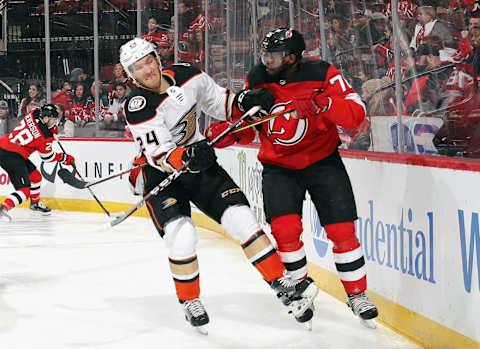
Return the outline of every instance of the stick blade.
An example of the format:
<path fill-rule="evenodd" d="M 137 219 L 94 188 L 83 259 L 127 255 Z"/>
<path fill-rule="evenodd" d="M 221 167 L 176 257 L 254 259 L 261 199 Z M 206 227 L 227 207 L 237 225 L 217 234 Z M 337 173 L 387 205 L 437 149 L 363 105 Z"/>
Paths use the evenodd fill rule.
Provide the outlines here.
<path fill-rule="evenodd" d="M 84 189 L 86 186 L 87 184 L 88 183 L 77 178 L 76 177 L 73 173 L 64 168 L 62 168 L 57 172 L 58 176 L 62 179 L 64 183 L 78 189 Z"/>
<path fill-rule="evenodd" d="M 113 219 L 110 222 L 110 226 L 113 227 L 119 224 L 125 220 L 128 216 L 125 214 L 124 214 L 120 216 L 117 216 Z"/>

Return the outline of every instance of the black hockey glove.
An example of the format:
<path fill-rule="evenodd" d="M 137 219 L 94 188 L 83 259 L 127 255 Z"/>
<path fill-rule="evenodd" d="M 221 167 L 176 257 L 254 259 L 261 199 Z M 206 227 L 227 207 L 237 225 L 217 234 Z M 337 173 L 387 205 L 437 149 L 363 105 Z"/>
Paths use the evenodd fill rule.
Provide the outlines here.
<path fill-rule="evenodd" d="M 191 145 L 186 149 L 182 155 L 182 160 L 185 164 L 188 161 L 190 161 L 187 166 L 187 169 L 193 172 L 203 171 L 207 169 L 216 163 L 217 158 L 213 148 L 208 144 L 206 139 Z"/>
<path fill-rule="evenodd" d="M 275 98 L 272 92 L 265 88 L 263 88 L 252 90 L 243 90 L 236 94 L 234 98 L 234 102 L 241 112 L 246 112 L 255 106 L 259 106 L 266 111 L 269 112 L 271 108 L 275 102 Z"/>

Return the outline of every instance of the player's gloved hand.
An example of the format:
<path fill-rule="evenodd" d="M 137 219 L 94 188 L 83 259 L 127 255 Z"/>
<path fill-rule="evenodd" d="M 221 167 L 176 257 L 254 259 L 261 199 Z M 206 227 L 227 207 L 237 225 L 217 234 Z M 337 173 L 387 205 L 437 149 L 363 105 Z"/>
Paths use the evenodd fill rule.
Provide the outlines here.
<path fill-rule="evenodd" d="M 269 112 L 275 102 L 275 98 L 272 92 L 264 87 L 259 89 L 249 90 L 243 90 L 236 94 L 234 98 L 234 102 L 240 111 L 246 112 L 255 106 L 259 106 L 266 111 Z"/>
<path fill-rule="evenodd" d="M 140 156 L 135 157 L 132 163 L 132 167 L 133 167 L 145 164 L 147 162 L 147 158 L 143 154 Z"/>
<path fill-rule="evenodd" d="M 321 113 L 328 111 L 332 103 L 332 99 L 328 96 L 324 94 L 319 93 L 316 91 L 311 91 L 313 92 L 295 96 L 292 100 L 292 109 L 296 110 L 298 118 L 304 119 L 310 116 L 315 116 Z"/>
<path fill-rule="evenodd" d="M 64 154 L 62 162 L 65 165 L 69 166 L 74 164 L 75 162 L 75 161 L 74 157 L 68 154 Z"/>
<path fill-rule="evenodd" d="M 219 141 L 213 146 L 216 148 L 224 148 L 232 145 L 236 143 L 243 145 L 249 144 L 254 140 L 255 136 L 255 132 L 253 128 L 249 128 L 238 132 L 231 132 L 226 135 Z M 224 122 L 216 122 L 211 124 L 205 131 L 205 136 L 210 142 L 216 138 L 233 123 L 226 121 Z"/>
<path fill-rule="evenodd" d="M 138 166 L 146 164 L 147 160 L 146 156 L 143 154 L 140 156 L 135 157 L 132 163 L 132 167 L 137 167 L 130 171 L 128 179 L 130 189 L 134 195 L 142 195 L 144 190 L 144 184 L 142 172 L 142 167 L 138 167 Z"/>
<path fill-rule="evenodd" d="M 202 171 L 207 169 L 216 163 L 216 155 L 213 148 L 207 143 L 207 140 L 203 140 L 189 146 L 182 154 L 182 161 L 185 163 L 189 162 L 187 166 L 187 169 L 193 172 L 197 172 Z"/>
<path fill-rule="evenodd" d="M 210 125 L 205 131 L 204 135 L 210 142 L 217 137 L 229 127 L 231 123 L 227 121 L 223 122 L 215 122 Z M 237 137 L 231 132 L 226 135 L 219 141 L 215 145 L 216 148 L 224 148 L 232 145 L 236 143 Z"/>

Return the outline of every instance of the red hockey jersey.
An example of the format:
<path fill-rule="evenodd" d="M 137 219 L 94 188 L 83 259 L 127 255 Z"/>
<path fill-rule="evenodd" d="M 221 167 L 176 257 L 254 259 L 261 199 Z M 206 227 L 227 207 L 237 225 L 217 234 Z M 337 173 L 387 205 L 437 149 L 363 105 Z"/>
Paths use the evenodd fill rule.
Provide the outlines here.
<path fill-rule="evenodd" d="M 304 61 L 292 79 L 274 81 L 267 73 L 263 64 L 256 65 L 248 74 L 246 89 L 267 88 L 273 93 L 276 98 L 275 104 L 270 111 L 272 114 L 280 111 L 289 109 L 294 96 L 311 93 L 316 90 L 331 97 L 332 103 L 328 111 L 302 119 L 296 118 L 290 113 L 275 118 L 263 124 L 260 133 L 261 146 L 258 157 L 260 162 L 295 169 L 302 169 L 330 155 L 338 146 L 340 141 L 336 125 L 348 130 L 356 127 L 365 119 L 366 109 L 360 97 L 334 66 L 324 61 Z"/>
<path fill-rule="evenodd" d="M 53 130 L 55 129 L 48 129 L 48 127 L 36 119 L 33 114 L 38 109 L 34 109 L 27 114 L 20 122 L 14 130 L 0 138 L 0 148 L 4 149 L 4 150 L 20 154 L 23 158 L 28 159 L 31 154 L 36 151 L 39 151 L 42 159 L 47 162 L 55 160 L 55 154 L 52 149 L 52 142 L 54 141 Z"/>

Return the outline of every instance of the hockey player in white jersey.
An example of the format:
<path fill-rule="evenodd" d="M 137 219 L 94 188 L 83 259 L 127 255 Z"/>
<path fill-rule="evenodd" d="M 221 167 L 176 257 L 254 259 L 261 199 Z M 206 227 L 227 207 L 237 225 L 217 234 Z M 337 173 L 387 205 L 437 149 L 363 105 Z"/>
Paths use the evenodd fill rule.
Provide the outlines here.
<path fill-rule="evenodd" d="M 130 177 L 130 182 L 136 186 L 140 180 L 144 182 L 143 194 L 150 191 L 170 174 L 189 160 L 187 171 L 154 197 L 147 201 L 147 208 L 154 224 L 169 250 L 169 263 L 179 301 L 183 306 L 186 318 L 193 327 L 201 328 L 209 322 L 209 318 L 200 300 L 199 267 L 196 254 L 197 234 L 191 215 L 190 202 L 223 226 L 228 233 L 240 242 L 246 256 L 280 297 L 287 293 L 289 311 L 300 322 L 310 322 L 313 313 L 310 307 L 318 291 L 312 279 L 307 279 L 299 285 L 292 286 L 284 275 L 285 269 L 275 249 L 257 221 L 244 194 L 227 173 L 217 162 L 215 153 L 197 127 L 199 114 L 202 110 L 220 120 L 229 120 L 234 103 L 243 103 L 241 108 L 258 105 L 267 110 L 271 107 L 272 101 L 264 101 L 261 91 L 238 101 L 230 91 L 217 85 L 208 75 L 189 64 L 176 64 L 163 69 L 153 45 L 144 39 L 135 38 L 122 46 L 120 50 L 120 61 L 126 72 L 139 87 L 133 90 L 125 105 L 126 119 L 140 153 L 137 163 L 145 159 L 148 163 L 137 178 L 134 171 Z"/>

